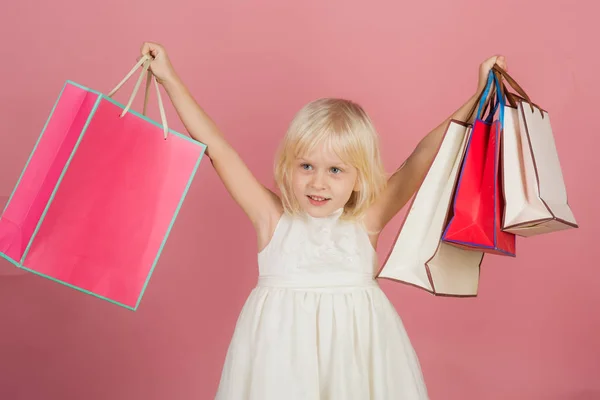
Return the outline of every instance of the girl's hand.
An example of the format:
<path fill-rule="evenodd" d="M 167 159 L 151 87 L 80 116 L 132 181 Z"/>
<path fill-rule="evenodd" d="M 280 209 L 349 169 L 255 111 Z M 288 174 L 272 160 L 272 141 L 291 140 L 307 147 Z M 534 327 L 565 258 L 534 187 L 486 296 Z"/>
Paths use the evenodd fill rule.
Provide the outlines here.
<path fill-rule="evenodd" d="M 150 55 L 153 59 L 150 65 L 150 70 L 156 78 L 159 83 L 162 84 L 175 78 L 176 74 L 164 47 L 159 44 L 150 42 L 145 42 L 141 48 L 141 56 Z"/>
<path fill-rule="evenodd" d="M 482 63 L 481 64 L 479 70 L 479 78 L 477 90 L 477 94 L 481 93 L 486 87 L 489 74 L 490 71 L 496 63 L 502 70 L 507 70 L 507 67 L 505 57 L 500 55 L 496 55 L 489 58 Z"/>

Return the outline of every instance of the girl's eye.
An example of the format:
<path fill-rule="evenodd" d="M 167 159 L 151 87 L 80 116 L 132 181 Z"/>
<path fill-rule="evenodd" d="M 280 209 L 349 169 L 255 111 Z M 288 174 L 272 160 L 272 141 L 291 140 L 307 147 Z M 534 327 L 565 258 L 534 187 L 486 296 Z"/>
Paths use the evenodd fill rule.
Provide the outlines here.
<path fill-rule="evenodd" d="M 308 170 L 312 168 L 311 165 L 304 163 L 302 165 L 301 163 L 301 168 L 305 170 Z"/>
<path fill-rule="evenodd" d="M 332 173 L 337 174 L 343 171 L 340 170 L 342 169 L 340 169 L 336 167 L 332 167 L 331 170 Z"/>

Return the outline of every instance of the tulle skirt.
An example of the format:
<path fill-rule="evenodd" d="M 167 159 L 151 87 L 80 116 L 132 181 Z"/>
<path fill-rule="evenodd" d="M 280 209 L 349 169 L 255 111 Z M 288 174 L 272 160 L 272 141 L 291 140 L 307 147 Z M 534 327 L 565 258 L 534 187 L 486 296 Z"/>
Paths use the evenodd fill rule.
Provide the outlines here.
<path fill-rule="evenodd" d="M 428 397 L 419 362 L 400 317 L 387 297 L 374 280 L 367 284 L 350 287 L 311 288 L 280 285 L 265 278 L 253 289 L 240 314 L 226 357 L 216 400 L 422 400 Z"/>

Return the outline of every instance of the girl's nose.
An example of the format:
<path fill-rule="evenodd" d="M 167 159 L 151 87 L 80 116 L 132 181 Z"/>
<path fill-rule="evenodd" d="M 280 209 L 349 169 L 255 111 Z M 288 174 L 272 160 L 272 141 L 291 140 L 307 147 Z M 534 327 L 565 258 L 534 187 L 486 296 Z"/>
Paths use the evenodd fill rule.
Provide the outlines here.
<path fill-rule="evenodd" d="M 310 183 L 312 188 L 317 189 L 325 189 L 326 187 L 326 177 L 320 172 L 316 172 L 313 176 L 313 177 Z"/>

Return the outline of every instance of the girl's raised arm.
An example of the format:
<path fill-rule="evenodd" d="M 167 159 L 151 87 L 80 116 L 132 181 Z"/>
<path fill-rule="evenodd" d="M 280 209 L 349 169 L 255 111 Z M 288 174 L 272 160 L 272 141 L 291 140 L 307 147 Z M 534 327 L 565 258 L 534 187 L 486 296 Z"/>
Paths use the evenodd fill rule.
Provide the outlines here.
<path fill-rule="evenodd" d="M 173 68 L 163 47 L 154 43 L 145 43 L 142 47 L 142 55 L 150 55 L 154 58 L 149 68 L 165 89 L 180 118 L 192 138 L 203 143 L 208 147 L 206 153 L 229 193 L 250 219 L 259 236 L 259 247 L 264 246 L 269 239 L 283 209 L 279 198 L 256 179 L 239 155 L 226 139 L 214 122 L 197 103 Z"/>

